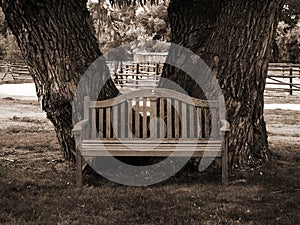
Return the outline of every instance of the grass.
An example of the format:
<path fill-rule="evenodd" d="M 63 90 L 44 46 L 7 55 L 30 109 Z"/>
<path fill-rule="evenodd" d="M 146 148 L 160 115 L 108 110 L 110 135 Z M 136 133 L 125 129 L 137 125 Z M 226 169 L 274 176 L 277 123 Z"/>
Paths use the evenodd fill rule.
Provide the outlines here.
<path fill-rule="evenodd" d="M 75 167 L 63 160 L 53 130 L 40 129 L 36 131 L 25 126 L 14 126 L 0 130 L 1 139 L 0 150 L 0 224 L 64 224 L 139 225 L 162 224 L 166 225 L 183 224 L 294 224 L 300 224 L 300 194 L 299 145 L 293 143 L 271 142 L 270 146 L 274 154 L 274 158 L 261 167 L 241 173 L 230 174 L 231 185 L 227 186 L 221 186 L 219 172 L 205 172 L 201 174 L 189 171 L 181 171 L 177 175 L 162 183 L 147 187 L 131 187 L 119 185 L 101 178 L 101 186 L 85 185 L 81 191 L 75 187 Z M 27 118 L 12 118 L 14 120 L 33 124 L 33 127 L 43 125 L 39 121 L 31 120 Z"/>

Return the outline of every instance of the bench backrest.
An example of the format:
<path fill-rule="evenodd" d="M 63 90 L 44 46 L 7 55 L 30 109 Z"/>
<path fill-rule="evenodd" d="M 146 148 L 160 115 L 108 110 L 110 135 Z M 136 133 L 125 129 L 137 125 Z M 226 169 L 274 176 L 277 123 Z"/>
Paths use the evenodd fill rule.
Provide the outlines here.
<path fill-rule="evenodd" d="M 170 139 L 189 138 L 208 139 L 209 137 L 218 138 L 219 134 L 220 122 L 219 101 L 209 101 L 197 99 L 172 90 L 158 88 L 154 90 L 149 89 L 136 91 L 125 94 L 112 99 L 100 101 L 90 101 L 86 96 L 85 101 L 85 119 L 89 119 L 89 125 L 84 138 L 90 139 L 99 138 L 103 139 L 126 138 L 130 139 L 139 138 L 166 138 Z"/>

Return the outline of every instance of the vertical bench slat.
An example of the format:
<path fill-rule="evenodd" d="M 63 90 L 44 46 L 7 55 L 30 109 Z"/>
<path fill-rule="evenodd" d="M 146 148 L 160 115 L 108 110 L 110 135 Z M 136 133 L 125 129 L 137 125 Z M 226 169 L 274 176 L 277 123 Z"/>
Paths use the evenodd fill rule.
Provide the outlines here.
<path fill-rule="evenodd" d="M 198 131 L 197 135 L 198 133 L 198 138 L 202 138 L 203 137 L 203 133 L 202 130 L 203 130 L 202 126 L 203 128 L 202 123 L 202 108 L 197 107 L 197 127 Z"/>
<path fill-rule="evenodd" d="M 136 100 L 135 109 L 135 138 L 139 138 L 140 136 L 140 116 L 139 111 L 140 113 L 139 99 L 140 101 L 139 97 L 134 100 Z"/>
<path fill-rule="evenodd" d="M 172 111 L 171 113 L 172 109 L 171 99 L 169 99 L 171 98 L 167 99 L 167 136 L 170 140 L 172 137 Z"/>
<path fill-rule="evenodd" d="M 163 131 L 164 131 L 162 122 L 164 121 L 164 99 L 162 98 L 160 98 L 159 101 L 160 117 L 161 121 L 160 126 L 160 131 L 159 136 L 160 138 L 164 138 L 163 135 Z"/>
<path fill-rule="evenodd" d="M 143 111 L 142 126 L 142 132 L 143 132 L 142 136 L 143 138 L 147 138 L 147 107 L 148 109 L 147 104 L 147 98 L 144 97 L 143 100 Z"/>
<path fill-rule="evenodd" d="M 91 137 L 92 139 L 96 138 L 96 108 L 91 108 Z"/>
<path fill-rule="evenodd" d="M 110 134 L 111 124 L 111 109 L 112 108 L 108 107 L 106 109 L 106 138 L 111 138 Z"/>
<path fill-rule="evenodd" d="M 104 126 L 103 128 L 104 124 L 104 116 L 103 112 L 104 110 L 103 108 L 99 108 L 99 132 L 98 130 L 99 134 L 99 138 L 103 138 Z"/>
<path fill-rule="evenodd" d="M 125 114 L 126 104 L 125 106 L 126 102 L 122 102 L 124 103 L 121 103 L 120 110 L 120 129 L 121 133 L 120 131 L 121 138 L 125 138 L 126 125 L 125 120 L 126 112 Z"/>
<path fill-rule="evenodd" d="M 182 134 L 182 138 L 187 138 L 187 107 L 186 103 L 182 102 L 182 113 L 181 120 Z"/>
<path fill-rule="evenodd" d="M 84 118 L 85 120 L 89 120 L 90 113 L 89 108 L 90 100 L 89 96 L 85 96 L 84 99 Z M 87 129 L 83 130 L 83 138 L 85 139 L 89 137 L 89 129 L 90 123 L 87 128 L 86 126 L 86 128 Z"/>
<path fill-rule="evenodd" d="M 112 112 L 113 118 L 112 117 L 113 133 L 113 138 L 117 138 L 118 136 L 118 124 L 119 126 L 118 121 L 118 106 L 113 106 L 112 108 L 113 114 Z"/>
<path fill-rule="evenodd" d="M 226 106 L 225 102 L 224 97 L 225 96 L 221 95 L 219 97 L 219 119 L 222 120 L 226 119 Z"/>
<path fill-rule="evenodd" d="M 132 138 L 133 136 L 133 122 L 132 124 L 133 120 L 132 122 L 133 119 L 132 114 L 133 116 L 132 111 L 132 99 L 128 100 L 128 128 L 127 132 L 128 138 Z"/>
<path fill-rule="evenodd" d="M 154 120 L 157 116 L 157 105 L 156 98 L 151 98 L 150 96 L 150 121 L 152 121 L 152 123 L 150 129 L 150 136 L 153 138 L 157 138 L 158 136 L 158 131 L 157 122 L 154 122 Z"/>
<path fill-rule="evenodd" d="M 179 129 L 180 131 L 179 127 L 180 129 L 179 122 L 179 101 L 175 99 L 174 102 L 174 115 L 175 119 L 174 117 L 175 128 L 174 126 L 175 130 L 175 138 L 179 138 L 180 137 L 179 134 L 180 136 Z"/>
<path fill-rule="evenodd" d="M 209 110 L 208 108 L 204 108 L 204 128 L 205 126 L 204 130 L 205 134 L 205 138 L 209 138 L 209 128 L 210 130 L 209 125 Z"/>
<path fill-rule="evenodd" d="M 213 138 L 217 138 L 219 136 L 218 133 L 219 133 L 218 130 L 219 130 L 218 125 L 218 120 L 217 115 L 218 117 L 217 108 L 211 108 L 210 107 L 211 111 L 212 126 L 211 129 L 212 127 L 211 135 Z"/>
<path fill-rule="evenodd" d="M 189 108 L 189 129 L 190 127 L 189 132 L 189 136 L 190 138 L 194 138 L 195 129 L 194 118 L 194 108 L 195 110 L 194 106 L 190 105 Z"/>

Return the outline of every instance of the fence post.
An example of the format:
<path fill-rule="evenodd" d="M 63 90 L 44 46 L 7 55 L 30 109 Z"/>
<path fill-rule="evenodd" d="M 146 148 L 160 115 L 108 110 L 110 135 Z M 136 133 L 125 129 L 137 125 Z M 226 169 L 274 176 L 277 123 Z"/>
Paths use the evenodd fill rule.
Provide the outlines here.
<path fill-rule="evenodd" d="M 139 79 L 138 74 L 140 73 L 139 68 L 140 64 L 139 66 L 139 63 L 137 63 L 136 68 L 136 74 L 135 78 L 136 82 L 135 80 L 136 88 L 137 90 L 138 88 L 138 81 Z"/>
<path fill-rule="evenodd" d="M 155 76 L 154 74 L 155 78 L 155 81 L 159 80 L 158 75 L 159 77 L 159 63 L 156 63 L 155 72 Z M 156 85 L 158 84 L 156 83 L 155 83 Z"/>
<path fill-rule="evenodd" d="M 289 90 L 290 94 L 291 96 L 293 93 L 293 75 L 292 77 L 293 73 L 293 69 L 291 66 L 290 71 L 290 92 Z"/>
<path fill-rule="evenodd" d="M 123 68 L 123 64 L 121 60 L 119 65 L 120 67 L 118 79 L 118 84 L 123 84 L 123 78 L 122 74 L 124 73 Z"/>
<path fill-rule="evenodd" d="M 155 71 L 155 75 L 159 75 L 159 63 L 156 63 Z"/>

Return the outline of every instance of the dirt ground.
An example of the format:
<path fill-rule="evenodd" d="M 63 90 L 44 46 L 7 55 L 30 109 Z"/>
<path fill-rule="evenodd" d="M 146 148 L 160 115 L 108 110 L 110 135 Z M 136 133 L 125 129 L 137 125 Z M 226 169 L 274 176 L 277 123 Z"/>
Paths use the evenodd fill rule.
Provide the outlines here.
<path fill-rule="evenodd" d="M 75 189 L 75 166 L 64 161 L 61 155 L 52 125 L 45 117 L 38 102 L 6 98 L 0 100 L 0 224 L 123 224 L 261 224 L 300 224 L 300 154 L 300 111 L 274 109 L 265 111 L 265 115 L 270 143 L 270 147 L 274 154 L 274 158 L 264 165 L 242 173 L 233 173 L 230 177 L 231 184 L 227 187 L 220 185 L 219 174 L 206 172 L 200 180 L 198 175 L 193 173 L 180 173 L 164 183 L 143 188 L 126 187 L 114 184 L 104 179 L 102 186 L 85 185 L 82 190 Z M 289 103 L 300 104 L 300 99 L 293 97 L 266 97 L 266 103 Z"/>

